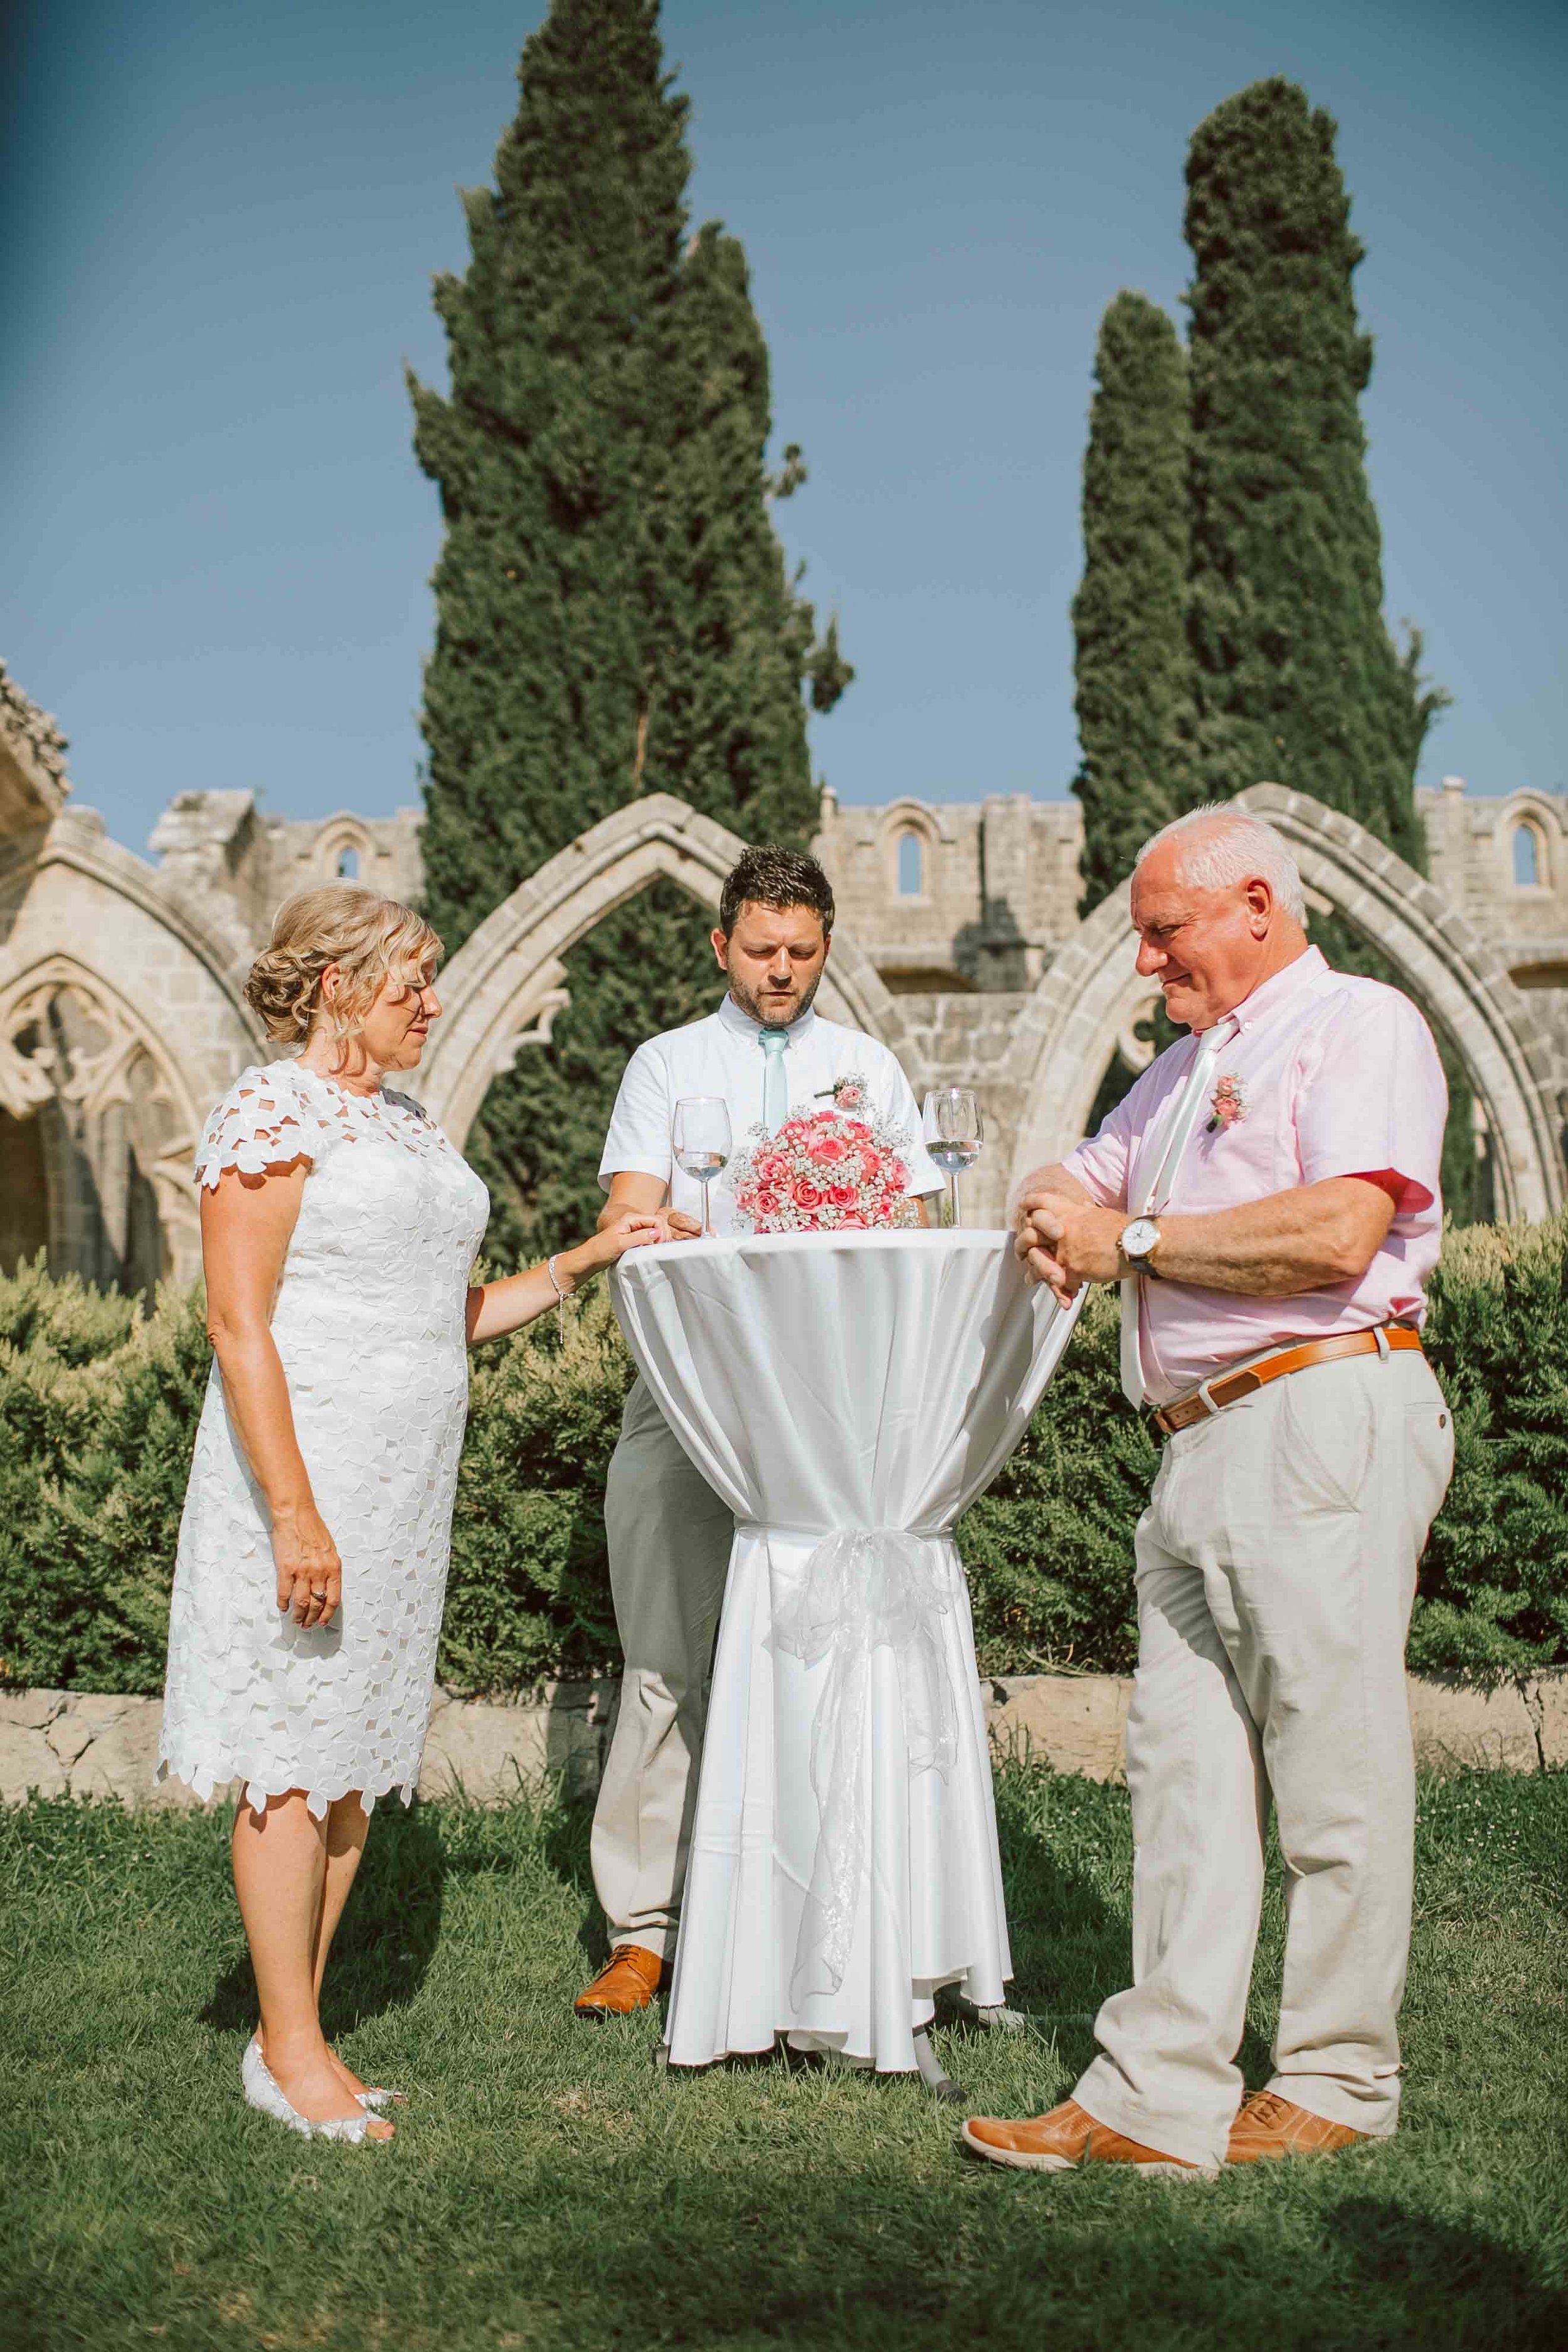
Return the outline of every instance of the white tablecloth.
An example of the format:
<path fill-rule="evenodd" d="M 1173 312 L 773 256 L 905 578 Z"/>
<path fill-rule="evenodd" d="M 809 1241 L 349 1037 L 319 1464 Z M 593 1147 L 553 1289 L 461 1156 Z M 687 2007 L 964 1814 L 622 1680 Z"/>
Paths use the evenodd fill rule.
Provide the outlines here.
<path fill-rule="evenodd" d="M 934 1987 L 954 1982 L 979 2006 L 1000 2004 L 1010 1967 L 984 1721 L 978 1692 L 969 1601 L 951 1528 L 1015 1448 L 1069 1337 L 1073 1319 L 1024 1278 L 1005 1232 L 963 1231 L 756 1237 L 675 1244 L 627 1254 L 612 1277 L 616 1311 L 637 1365 L 692 1461 L 738 1517 L 716 1655 L 667 2035 L 672 2064 L 770 2048 L 777 2032 L 887 2072 L 914 2069 L 913 2033 L 931 2020 Z"/>

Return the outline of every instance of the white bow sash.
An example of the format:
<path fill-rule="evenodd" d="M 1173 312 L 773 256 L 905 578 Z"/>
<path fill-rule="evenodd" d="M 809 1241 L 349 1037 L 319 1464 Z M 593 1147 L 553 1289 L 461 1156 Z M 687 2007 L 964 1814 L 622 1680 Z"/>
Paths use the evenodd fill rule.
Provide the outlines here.
<path fill-rule="evenodd" d="M 903 1528 L 856 1528 L 829 1533 L 810 1552 L 797 1587 L 773 1616 L 772 1638 L 776 1647 L 810 1666 L 832 1659 L 811 1730 L 810 1777 L 819 1812 L 819 1832 L 796 1947 L 790 1998 L 797 2004 L 818 1991 L 838 1990 L 847 1964 L 864 1864 L 868 1806 L 861 1801 L 868 1689 L 872 1654 L 884 1645 L 893 1652 L 900 1682 L 910 1772 L 934 1769 L 945 1780 L 956 1754 L 957 1712 L 939 1627 L 951 1603 L 942 1544 Z"/>

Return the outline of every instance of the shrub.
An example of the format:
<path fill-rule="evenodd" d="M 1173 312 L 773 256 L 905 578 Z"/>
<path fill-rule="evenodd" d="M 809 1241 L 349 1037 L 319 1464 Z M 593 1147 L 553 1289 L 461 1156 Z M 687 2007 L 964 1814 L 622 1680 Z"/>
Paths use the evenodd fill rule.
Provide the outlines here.
<path fill-rule="evenodd" d="M 0 1281 L 0 1681 L 150 1693 L 161 1688 L 168 1591 L 192 1442 L 209 1364 L 200 1294 L 161 1293 L 151 1314 L 31 1265 Z M 1428 1345 L 1456 1415 L 1456 1478 L 1426 1552 L 1412 1631 L 1412 1664 L 1485 1686 L 1568 1662 L 1568 1220 L 1450 1234 L 1433 1293 Z M 475 1359 L 468 1433 L 458 1488 L 440 1676 L 450 1688 L 500 1694 L 614 1665 L 617 1659 L 603 1535 L 602 1496 L 631 1366 L 602 1290 L 571 1313 L 563 1346 L 550 1318 Z M 1116 1297 L 1109 1291 L 1089 1299 L 1074 1342 L 1020 1448 L 958 1528 L 973 1591 L 978 1653 L 985 1671 L 1125 1671 L 1135 1654 L 1131 1539 L 1158 1460 L 1154 1442 L 1119 1391 Z"/>
<path fill-rule="evenodd" d="M 960 1523 L 957 1540 L 969 1574 L 978 1654 L 986 1672 L 1125 1671 L 1136 1654 L 1136 1627 L 1131 1569 L 1132 1534 L 1159 1461 L 1156 1442 L 1123 1397 L 1120 1382 L 1118 1293 L 1102 1288 L 1087 1300 L 1077 1331 L 1023 1442 L 988 1492 L 973 1504 Z"/>
<path fill-rule="evenodd" d="M 1455 1414 L 1456 1465 L 1449 1492 L 1427 1548 L 1412 1631 L 1411 1663 L 1417 1670 L 1489 1686 L 1568 1662 L 1568 1217 L 1535 1226 L 1473 1226 L 1449 1235 L 1432 1294 L 1428 1349 Z"/>
<path fill-rule="evenodd" d="M 592 1674 L 618 1664 L 603 1523 L 603 1495 L 632 1367 L 602 1285 L 567 1316 L 565 1345 L 558 1344 L 550 1317 L 475 1357 L 469 1421 L 455 1505 L 452 1553 L 439 1672 L 446 1685 L 469 1692 L 518 1690 L 548 1676 Z"/>
<path fill-rule="evenodd" d="M 163 1290 L 146 1318 L 128 1300 L 105 1299 L 71 1278 L 56 1285 L 53 1302 L 41 1297 L 37 1266 L 0 1283 L 0 1330 L 26 1332 L 25 1344 L 0 1340 L 0 1674 L 15 1682 L 115 1692 L 161 1689 L 170 1580 L 193 1440 L 210 1360 L 200 1296 Z"/>

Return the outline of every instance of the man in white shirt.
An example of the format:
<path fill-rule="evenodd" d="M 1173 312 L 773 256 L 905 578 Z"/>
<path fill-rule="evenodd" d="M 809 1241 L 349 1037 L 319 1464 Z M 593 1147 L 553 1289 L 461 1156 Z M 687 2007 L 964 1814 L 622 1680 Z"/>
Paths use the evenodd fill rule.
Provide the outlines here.
<path fill-rule="evenodd" d="M 696 1472 L 640 1379 L 633 1383 L 605 1491 L 605 1520 L 613 1598 L 625 1659 L 619 1711 L 595 1816 L 591 1862 L 612 1945 L 609 1961 L 574 2003 L 583 2017 L 630 2012 L 655 1998 L 673 1951 L 702 1734 L 706 1685 L 733 1531 L 732 1515 Z M 921 1196 L 939 1192 L 942 1179 L 920 1145 L 920 1119 L 907 1077 L 890 1050 L 868 1035 L 824 1020 L 811 1008 L 830 950 L 834 907 L 831 887 L 816 860 L 777 847 L 748 848 L 725 883 L 712 948 L 730 986 L 715 1013 L 644 1043 L 629 1062 L 617 1096 L 599 1173 L 608 1195 L 601 1224 L 633 1206 L 659 1213 L 671 1240 L 697 1233 L 701 1187 L 672 1163 L 671 1132 L 675 1104 L 686 1096 L 721 1096 L 727 1102 L 737 1148 L 758 1123 L 774 1130 L 792 1111 L 820 1107 L 837 1079 L 853 1073 L 865 1079 L 872 1110 L 910 1135 L 910 1190 Z M 710 1216 L 715 1234 L 732 1229 L 732 1201 L 723 1182 L 714 1185 Z"/>

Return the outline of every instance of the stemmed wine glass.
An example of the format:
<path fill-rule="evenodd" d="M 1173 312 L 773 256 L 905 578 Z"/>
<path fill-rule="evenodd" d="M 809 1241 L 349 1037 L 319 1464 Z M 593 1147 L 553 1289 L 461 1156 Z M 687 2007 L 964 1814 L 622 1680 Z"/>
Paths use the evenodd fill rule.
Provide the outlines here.
<path fill-rule="evenodd" d="M 948 1179 L 952 1226 L 957 1228 L 961 1223 L 958 1184 L 959 1172 L 968 1170 L 977 1159 L 983 1144 L 983 1118 L 977 1096 L 972 1089 L 951 1086 L 930 1090 L 925 1097 L 922 1127 L 926 1151 Z"/>
<path fill-rule="evenodd" d="M 731 1152 L 732 1136 L 728 1104 L 722 1097 L 701 1096 L 679 1098 L 674 1107 L 672 1144 L 675 1159 L 685 1173 L 701 1184 L 703 1199 L 702 1234 L 711 1236 L 710 1186 L 727 1163 Z"/>

